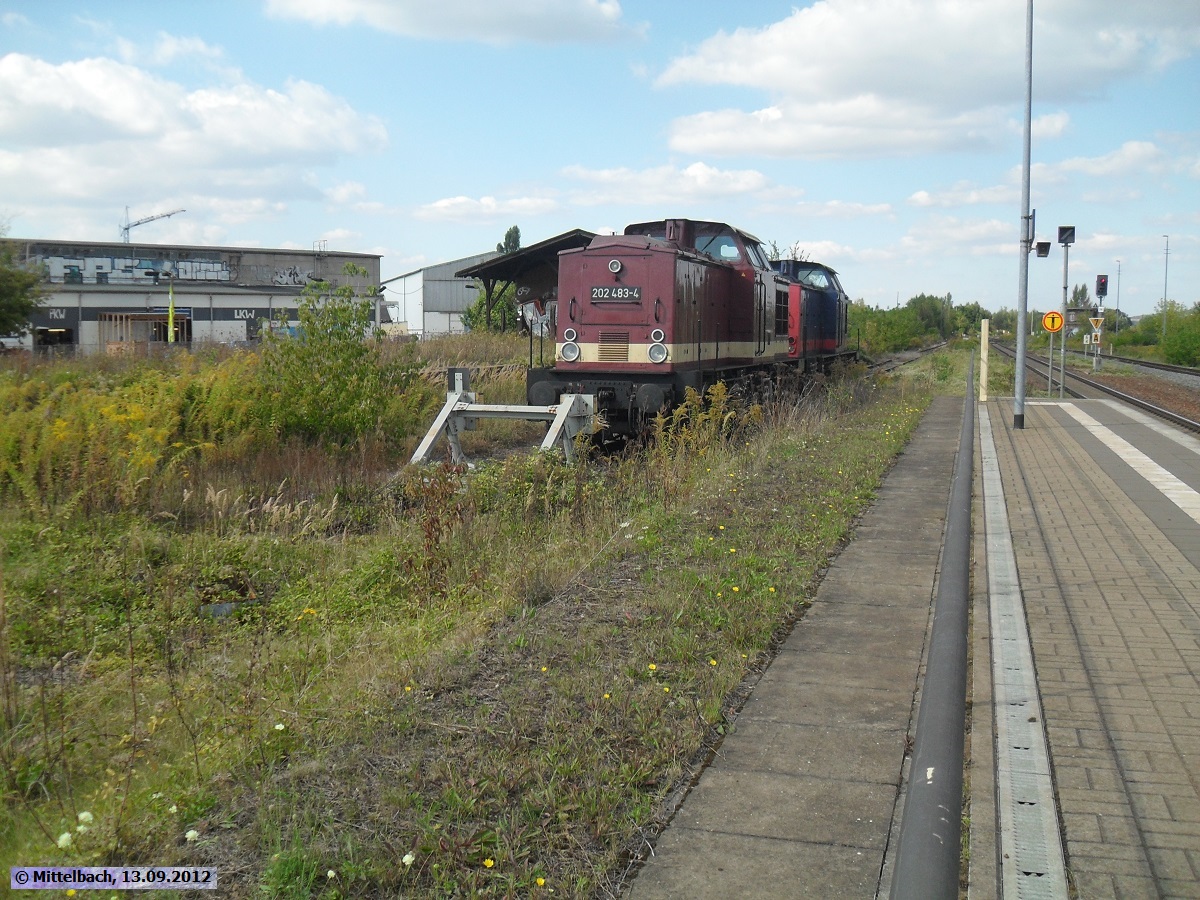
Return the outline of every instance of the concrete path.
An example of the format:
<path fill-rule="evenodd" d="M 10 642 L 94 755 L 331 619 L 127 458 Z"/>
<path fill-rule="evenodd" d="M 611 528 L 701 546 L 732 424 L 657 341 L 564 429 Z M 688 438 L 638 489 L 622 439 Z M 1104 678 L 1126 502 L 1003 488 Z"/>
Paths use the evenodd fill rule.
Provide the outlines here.
<path fill-rule="evenodd" d="M 874 897 L 881 887 L 886 895 L 887 859 L 906 758 L 906 741 L 914 711 L 962 416 L 962 399 L 936 399 L 852 539 L 830 568 L 813 603 L 755 689 L 716 756 L 657 843 L 655 853 L 632 883 L 629 898 L 727 898 Z"/>

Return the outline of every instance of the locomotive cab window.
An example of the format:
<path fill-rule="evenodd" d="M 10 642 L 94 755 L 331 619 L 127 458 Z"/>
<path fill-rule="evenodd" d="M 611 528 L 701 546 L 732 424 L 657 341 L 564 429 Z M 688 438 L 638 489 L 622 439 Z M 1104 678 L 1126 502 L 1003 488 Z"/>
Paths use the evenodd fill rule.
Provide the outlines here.
<path fill-rule="evenodd" d="M 709 255 L 716 259 L 728 262 L 736 261 L 741 259 L 741 252 L 733 236 L 727 233 L 720 233 L 712 235 L 701 235 L 696 237 L 696 250 Z"/>
<path fill-rule="evenodd" d="M 747 243 L 746 246 L 747 253 L 750 258 L 752 263 L 758 268 L 766 270 L 770 270 L 770 264 L 761 246 L 753 243 Z"/>
<path fill-rule="evenodd" d="M 789 294 L 786 285 L 777 284 L 775 292 L 775 333 L 780 336 L 788 334 L 789 306 Z"/>

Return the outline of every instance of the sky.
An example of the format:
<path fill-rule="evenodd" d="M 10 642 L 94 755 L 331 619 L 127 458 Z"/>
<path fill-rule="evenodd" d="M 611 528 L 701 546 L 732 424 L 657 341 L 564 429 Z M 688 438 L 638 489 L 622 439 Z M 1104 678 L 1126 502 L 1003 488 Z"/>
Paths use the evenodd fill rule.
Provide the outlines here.
<path fill-rule="evenodd" d="M 1019 283 L 1027 5 L 1023 0 L 740 0 L 178 0 L 0 1 L 0 221 L 11 238 L 117 241 L 122 221 L 186 210 L 133 228 L 135 242 L 310 249 L 320 240 L 331 250 L 380 254 L 382 279 L 492 250 L 516 224 L 524 247 L 574 228 L 616 233 L 632 222 L 678 217 L 723 221 L 834 267 L 851 297 L 887 309 L 922 293 L 1015 310 Z M 1058 225 L 1075 225 L 1066 281 L 1095 290 L 1096 275 L 1109 274 L 1109 304 L 1133 316 L 1154 311 L 1165 296 L 1188 307 L 1200 301 L 1200 8 L 1199 0 L 1035 0 L 1031 195 L 1038 239 L 1056 241 Z M 1059 308 L 1063 290 L 1064 250 L 1055 243 L 1048 258 L 1029 257 L 1029 308 Z"/>

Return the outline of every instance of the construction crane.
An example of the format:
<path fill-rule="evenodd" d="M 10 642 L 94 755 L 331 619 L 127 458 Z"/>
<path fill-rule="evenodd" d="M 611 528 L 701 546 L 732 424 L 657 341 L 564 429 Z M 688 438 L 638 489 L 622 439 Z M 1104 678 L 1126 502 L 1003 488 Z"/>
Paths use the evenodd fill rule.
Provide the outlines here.
<path fill-rule="evenodd" d="M 125 221 L 120 228 L 121 238 L 123 242 L 128 243 L 130 239 L 129 234 L 130 229 L 134 227 L 160 219 L 166 218 L 187 211 L 184 209 L 178 209 L 163 213 L 153 215 L 131 222 L 129 220 L 129 208 L 126 206 L 125 215 Z"/>

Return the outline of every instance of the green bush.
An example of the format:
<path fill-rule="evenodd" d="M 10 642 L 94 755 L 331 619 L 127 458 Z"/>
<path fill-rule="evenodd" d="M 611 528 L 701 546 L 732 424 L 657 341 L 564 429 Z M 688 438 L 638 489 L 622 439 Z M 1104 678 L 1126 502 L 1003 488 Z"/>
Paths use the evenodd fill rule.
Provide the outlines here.
<path fill-rule="evenodd" d="M 348 284 L 333 290 L 323 281 L 306 290 L 298 312 L 299 326 L 294 336 L 281 329 L 270 332 L 264 340 L 262 372 L 272 424 L 284 435 L 295 435 L 342 444 L 389 430 L 388 417 L 410 420 L 404 409 L 394 409 L 392 399 L 416 382 L 416 368 L 402 359 L 384 360 L 379 342 L 370 338 L 373 305 L 369 299 L 356 297 Z M 347 264 L 347 274 L 356 274 L 351 264 Z"/>
<path fill-rule="evenodd" d="M 1162 345 L 1163 357 L 1166 362 L 1178 365 L 1196 366 L 1200 364 L 1200 304 L 1190 314 L 1181 319 L 1173 318 L 1169 325 L 1168 334 Z"/>

